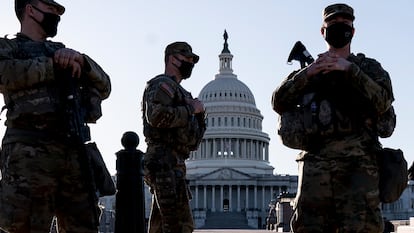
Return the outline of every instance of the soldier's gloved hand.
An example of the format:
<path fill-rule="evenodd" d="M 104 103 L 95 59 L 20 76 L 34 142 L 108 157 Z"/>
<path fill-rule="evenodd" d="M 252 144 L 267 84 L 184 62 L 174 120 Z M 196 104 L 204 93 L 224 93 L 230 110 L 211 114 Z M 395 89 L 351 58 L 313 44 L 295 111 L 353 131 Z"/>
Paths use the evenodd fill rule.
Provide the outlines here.
<path fill-rule="evenodd" d="M 68 68 L 72 69 L 72 76 L 78 78 L 81 76 L 82 68 L 84 64 L 84 59 L 83 55 L 76 51 L 72 49 L 67 48 L 64 48 L 57 50 L 54 55 L 54 63 L 60 68 L 64 69 Z"/>

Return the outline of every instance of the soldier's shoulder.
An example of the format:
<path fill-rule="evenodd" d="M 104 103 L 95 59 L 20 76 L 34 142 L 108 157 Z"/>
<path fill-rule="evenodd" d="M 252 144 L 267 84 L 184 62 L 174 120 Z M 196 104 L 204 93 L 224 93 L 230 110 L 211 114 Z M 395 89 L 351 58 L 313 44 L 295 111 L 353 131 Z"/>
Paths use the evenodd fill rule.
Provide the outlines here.
<path fill-rule="evenodd" d="M 0 48 L 12 48 L 16 46 L 16 40 L 15 42 L 14 38 L 10 38 L 9 35 L 5 35 L 4 37 L 0 37 Z"/>
<path fill-rule="evenodd" d="M 150 80 L 148 82 L 149 85 L 160 85 L 164 83 L 167 85 L 175 88 L 177 85 L 177 84 L 172 78 L 172 77 L 162 74 L 156 76 Z"/>
<path fill-rule="evenodd" d="M 63 42 L 59 42 L 48 40 L 45 42 L 48 46 L 53 47 L 58 49 L 61 48 L 65 48 L 65 44 L 61 43 Z"/>
<path fill-rule="evenodd" d="M 367 65 L 380 65 L 380 64 L 376 59 L 369 57 L 368 57 L 363 53 L 357 53 L 356 57 L 355 55 L 354 58 L 355 60 L 361 63 L 365 63 Z"/>
<path fill-rule="evenodd" d="M 157 75 L 157 76 L 148 81 L 147 86 L 147 90 L 153 90 L 158 89 L 156 90 L 161 90 L 166 93 L 171 97 L 172 97 L 175 95 L 178 85 L 172 78 L 172 77 L 162 74 L 161 75 Z"/>
<path fill-rule="evenodd" d="M 174 82 L 173 77 L 163 74 L 160 74 L 151 79 L 158 82 Z"/>
<path fill-rule="evenodd" d="M 389 79 L 389 75 L 387 71 L 383 68 L 380 62 L 373 58 L 367 57 L 363 54 L 358 52 L 357 56 L 353 56 L 356 58 L 352 61 L 361 68 L 362 72 L 363 71 L 367 74 L 372 77 L 379 77 L 387 79 Z"/>

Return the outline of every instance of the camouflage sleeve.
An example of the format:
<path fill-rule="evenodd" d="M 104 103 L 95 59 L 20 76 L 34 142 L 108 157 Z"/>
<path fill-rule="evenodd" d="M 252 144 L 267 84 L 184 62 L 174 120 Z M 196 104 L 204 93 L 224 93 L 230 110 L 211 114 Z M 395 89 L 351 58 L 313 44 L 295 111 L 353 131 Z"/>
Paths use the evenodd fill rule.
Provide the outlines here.
<path fill-rule="evenodd" d="M 378 62 L 373 59 L 365 59 L 365 64 L 361 67 L 354 63 L 353 62 L 350 68 L 348 74 L 353 85 L 368 99 L 369 99 L 379 114 L 383 113 L 389 109 L 394 99 L 391 82 L 388 72 L 385 71 Z"/>
<path fill-rule="evenodd" d="M 283 80 L 280 86 L 276 88 L 272 95 L 272 106 L 273 110 L 280 114 L 281 113 L 287 111 L 297 105 L 297 101 L 300 95 L 302 95 L 304 89 L 308 84 L 309 80 L 306 76 L 306 68 L 296 71 L 292 72 L 288 77 Z"/>
<path fill-rule="evenodd" d="M 99 92 L 101 99 L 106 99 L 109 95 L 111 91 L 111 84 L 110 79 L 109 77 L 101 67 L 93 60 L 88 56 L 84 54 L 83 54 L 85 61 L 84 75 L 85 75 L 88 80 L 89 80 L 94 89 L 95 89 Z"/>
<path fill-rule="evenodd" d="M 2 38 L 0 40 L 0 92 L 3 93 L 6 91 L 18 90 L 33 86 L 33 85 L 50 80 L 54 79 L 53 63 L 52 59 L 44 56 L 31 59 L 15 59 L 13 55 L 13 51 L 16 45 L 8 39 Z"/>
<path fill-rule="evenodd" d="M 187 105 L 178 105 L 174 102 L 174 98 L 178 95 L 178 90 L 176 85 L 172 85 L 168 82 L 161 81 L 150 84 L 147 87 L 144 93 L 145 105 L 145 119 L 151 126 L 159 128 L 164 128 L 185 127 L 188 123 L 192 112 L 191 108 Z"/>

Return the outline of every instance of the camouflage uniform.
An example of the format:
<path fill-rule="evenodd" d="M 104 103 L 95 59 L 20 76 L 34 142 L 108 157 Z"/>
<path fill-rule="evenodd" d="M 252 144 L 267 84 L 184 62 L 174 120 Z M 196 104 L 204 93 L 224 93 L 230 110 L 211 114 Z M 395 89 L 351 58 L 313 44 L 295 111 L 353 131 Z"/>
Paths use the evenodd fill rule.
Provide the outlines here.
<path fill-rule="evenodd" d="M 67 138 L 68 123 L 66 122 L 62 92 L 62 74 L 54 67 L 53 55 L 56 50 L 63 48 L 63 44 L 50 41 L 36 42 L 22 34 L 18 34 L 14 39 L 0 38 L 0 90 L 3 95 L 7 111 L 6 132 L 3 138 L 0 165 L 2 176 L 0 183 L 0 227 L 9 232 L 49 232 L 50 226 L 53 216 L 57 216 L 60 232 L 97 232 L 97 216 L 98 210 L 97 203 L 91 203 L 89 188 L 86 186 L 84 174 L 81 172 L 79 159 L 82 155 L 78 146 Z M 81 79 L 85 81 L 84 85 L 85 89 L 84 95 L 85 103 L 89 106 L 86 122 L 94 122 L 101 116 L 100 105 L 101 100 L 107 98 L 110 92 L 110 81 L 108 75 L 91 59 L 84 54 L 85 64 Z"/>
<path fill-rule="evenodd" d="M 306 68 L 292 73 L 273 94 L 272 102 L 274 110 L 280 114 L 291 109 L 297 104 L 297 100 L 307 93 L 314 93 L 317 124 L 317 132 L 313 134 L 311 143 L 306 150 L 300 153 L 297 159 L 299 166 L 299 186 L 294 208 L 294 215 L 292 219 L 292 228 L 294 232 L 382 232 L 383 225 L 381 215 L 378 185 L 379 177 L 376 154 L 380 147 L 376 124 L 379 114 L 386 112 L 394 99 L 389 75 L 375 59 L 366 58 L 363 54 L 351 55 L 346 59 L 352 63 L 349 72 L 334 71 L 324 75 L 314 76 L 311 80 L 306 77 Z"/>
<path fill-rule="evenodd" d="M 184 161 L 189 157 L 190 151 L 196 150 L 198 145 L 201 140 L 205 130 L 204 117 L 204 113 L 193 115 L 194 111 L 191 106 L 186 103 L 184 98 L 192 98 L 191 94 L 182 88 L 172 77 L 164 75 L 159 75 L 148 82 L 143 97 L 143 110 L 144 132 L 148 146 L 144 161 L 145 173 L 145 181 L 150 187 L 153 194 L 154 193 L 149 226 L 149 233 L 187 233 L 193 231 L 193 221 L 189 202 L 191 198 L 189 190 L 186 181 L 186 169 Z"/>

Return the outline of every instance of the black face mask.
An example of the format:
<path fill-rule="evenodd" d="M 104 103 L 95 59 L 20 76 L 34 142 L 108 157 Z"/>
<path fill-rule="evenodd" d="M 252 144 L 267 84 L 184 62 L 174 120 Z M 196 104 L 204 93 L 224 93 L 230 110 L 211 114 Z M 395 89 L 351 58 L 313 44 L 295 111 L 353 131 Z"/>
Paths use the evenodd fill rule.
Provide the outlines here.
<path fill-rule="evenodd" d="M 325 35 L 325 39 L 328 43 L 330 45 L 334 47 L 335 48 L 341 48 L 351 42 L 353 35 L 352 33 L 353 27 L 347 24 L 343 23 L 334 23 L 326 28 Z"/>
<path fill-rule="evenodd" d="M 32 5 L 32 7 L 43 14 L 43 19 L 41 22 L 34 18 L 33 18 L 42 28 L 45 32 L 48 37 L 54 37 L 57 33 L 57 27 L 60 20 L 60 16 L 52 13 L 45 12 L 36 7 Z"/>
<path fill-rule="evenodd" d="M 183 79 L 186 79 L 190 77 L 193 69 L 194 65 L 193 63 L 178 59 L 178 58 L 174 56 L 175 58 L 181 62 L 181 66 L 178 67 L 178 66 L 174 64 L 177 67 L 181 74 Z"/>

